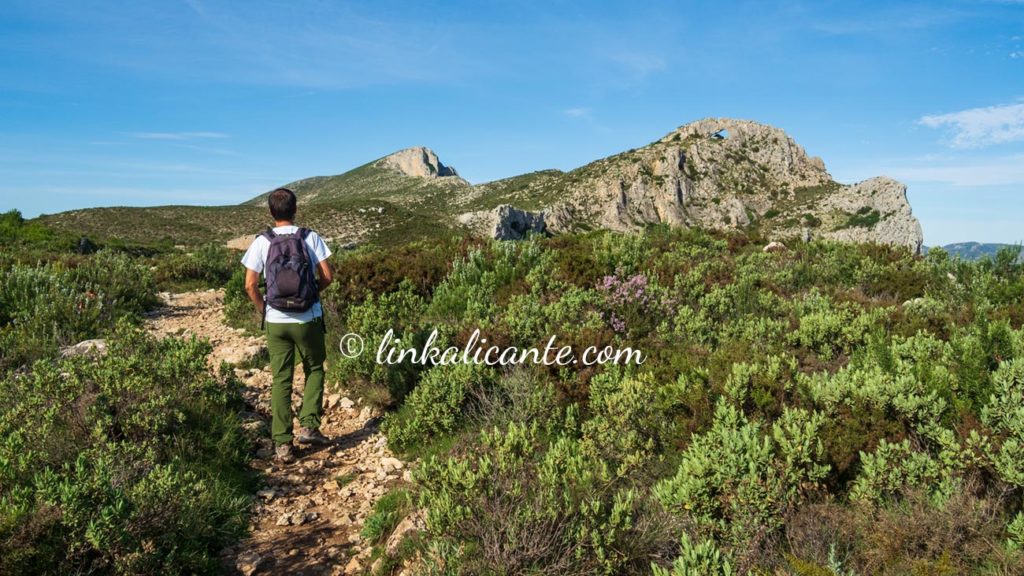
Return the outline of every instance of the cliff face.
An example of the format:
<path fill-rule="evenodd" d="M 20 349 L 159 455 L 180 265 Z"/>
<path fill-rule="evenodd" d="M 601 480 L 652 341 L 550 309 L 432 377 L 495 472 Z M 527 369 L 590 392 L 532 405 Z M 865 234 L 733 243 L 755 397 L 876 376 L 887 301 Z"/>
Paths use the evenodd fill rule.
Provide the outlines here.
<path fill-rule="evenodd" d="M 873 241 L 907 246 L 918 252 L 924 239 L 919 222 L 913 217 L 904 185 L 887 178 L 875 178 L 853 185 L 835 184 L 820 158 L 812 157 L 780 129 L 750 121 L 726 119 L 705 119 L 683 126 L 648 146 L 594 162 L 563 176 L 565 191 L 561 200 L 552 204 L 546 219 L 547 229 L 553 233 L 596 227 L 626 231 L 654 223 L 721 229 L 757 227 L 770 238 L 817 237 L 856 242 Z"/>
<path fill-rule="evenodd" d="M 391 154 L 379 160 L 376 164 L 381 167 L 392 169 L 408 176 L 426 178 L 457 177 L 458 175 L 454 168 L 448 167 L 441 163 L 435 152 L 425 147 L 412 147 Z"/>

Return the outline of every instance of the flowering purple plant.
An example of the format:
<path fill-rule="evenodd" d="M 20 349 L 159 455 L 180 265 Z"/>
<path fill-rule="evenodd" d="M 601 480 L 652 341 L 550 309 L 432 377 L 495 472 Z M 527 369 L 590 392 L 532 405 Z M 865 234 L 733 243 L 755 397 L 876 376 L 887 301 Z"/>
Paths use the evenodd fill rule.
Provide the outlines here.
<path fill-rule="evenodd" d="M 621 334 L 628 330 L 627 318 L 646 319 L 656 318 L 673 304 L 672 299 L 659 299 L 651 290 L 647 276 L 643 274 L 635 274 L 624 279 L 620 272 L 615 275 L 605 276 L 597 286 L 598 291 L 604 295 L 606 305 L 609 309 L 604 314 L 604 318 L 615 332 Z"/>

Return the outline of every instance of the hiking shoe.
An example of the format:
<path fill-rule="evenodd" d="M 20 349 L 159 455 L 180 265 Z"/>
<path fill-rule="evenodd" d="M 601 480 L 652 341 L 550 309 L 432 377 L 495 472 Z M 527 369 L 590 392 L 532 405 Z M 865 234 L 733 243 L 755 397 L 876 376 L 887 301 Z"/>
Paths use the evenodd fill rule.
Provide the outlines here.
<path fill-rule="evenodd" d="M 284 464 L 289 464 L 295 461 L 294 450 L 292 444 L 288 443 L 289 444 L 282 444 L 276 447 L 275 452 L 275 461 Z"/>
<path fill-rule="evenodd" d="M 319 432 L 319 430 L 305 427 L 300 427 L 295 436 L 295 441 L 302 444 L 310 444 L 323 445 L 330 444 L 330 440 Z"/>

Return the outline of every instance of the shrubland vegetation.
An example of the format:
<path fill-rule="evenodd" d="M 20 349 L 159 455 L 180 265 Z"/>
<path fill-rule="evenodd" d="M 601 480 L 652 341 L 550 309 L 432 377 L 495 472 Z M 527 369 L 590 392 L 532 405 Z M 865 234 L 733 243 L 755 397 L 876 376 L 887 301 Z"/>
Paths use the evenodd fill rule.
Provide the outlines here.
<path fill-rule="evenodd" d="M 329 381 L 340 382 L 363 398 L 392 408 L 382 424 L 392 447 L 421 460 L 401 499 L 411 498 L 427 517 L 428 531 L 405 553 L 420 554 L 425 571 L 440 574 L 1010 574 L 1024 571 L 1024 451 L 1024 271 L 1013 250 L 974 264 L 950 258 L 939 249 L 919 258 L 895 247 L 813 242 L 768 255 L 752 239 L 656 227 L 636 236 L 601 232 L 509 243 L 468 240 L 414 244 L 391 250 L 364 248 L 338 257 L 338 286 L 324 296 L 330 333 L 360 332 L 370 351 L 357 359 L 331 358 Z M 389 328 L 405 343 L 417 345 L 436 327 L 440 346 L 462 345 L 475 327 L 493 344 L 542 347 L 551 334 L 578 350 L 590 345 L 630 346 L 645 351 L 642 366 L 492 368 L 469 366 L 377 365 L 369 356 Z M 236 280 L 227 300 L 244 303 Z M 372 525 L 393 526 L 392 510 Z M 240 303 L 236 320 L 252 318 Z"/>
<path fill-rule="evenodd" d="M 155 304 L 156 272 L 177 283 L 184 276 L 216 283 L 220 281 L 208 274 L 227 252 L 205 248 L 188 257 L 146 250 L 147 255 L 108 248 L 86 255 L 100 246 L 73 242 L 9 212 L 0 219 L 0 484 L 0 574 L 184 574 L 220 572 L 219 550 L 245 530 L 252 480 L 245 471 L 251 439 L 245 437 L 237 417 L 241 404 L 229 371 L 216 378 L 207 369 L 208 344 L 196 340 L 152 339 L 138 326 L 142 313 Z M 80 340 L 106 338 L 107 354 L 60 358 L 59 350 Z"/>
<path fill-rule="evenodd" d="M 810 242 L 779 253 L 762 253 L 762 239 L 656 227 L 635 235 L 598 232 L 504 243 L 458 238 L 336 253 L 337 282 L 324 298 L 330 340 L 350 331 L 364 335 L 369 351 L 347 360 L 331 345 L 327 379 L 388 410 L 383 426 L 392 448 L 417 461 L 413 481 L 380 500 L 363 536 L 382 546 L 403 515 L 419 508 L 428 530 L 398 549 L 432 574 L 834 574 L 1015 574 L 1024 572 L 1024 270 L 1014 249 L 972 264 L 933 249 L 925 258 L 885 246 Z M 229 374 L 209 375 L 202 342 L 149 339 L 135 325 L 159 289 L 216 286 L 226 281 L 225 310 L 233 323 L 254 328 L 258 322 L 244 294 L 238 257 L 216 247 L 98 245 L 96 254 L 74 254 L 78 242 L 6 216 L 0 228 L 0 336 L 3 340 L 0 439 L 0 572 L 192 573 L 216 571 L 215 552 L 240 532 L 251 485 L 242 471 L 247 446 L 237 421 L 237 397 Z M 439 347 L 464 344 L 474 329 L 497 346 L 543 347 L 550 335 L 575 348 L 609 345 L 641 349 L 647 358 L 641 366 L 514 367 L 377 365 L 371 353 L 389 328 L 408 346 L 420 345 L 436 327 Z M 106 357 L 57 359 L 59 347 L 99 335 L 109 338 Z M 400 560 L 379 563 L 382 574 L 397 570 Z"/>

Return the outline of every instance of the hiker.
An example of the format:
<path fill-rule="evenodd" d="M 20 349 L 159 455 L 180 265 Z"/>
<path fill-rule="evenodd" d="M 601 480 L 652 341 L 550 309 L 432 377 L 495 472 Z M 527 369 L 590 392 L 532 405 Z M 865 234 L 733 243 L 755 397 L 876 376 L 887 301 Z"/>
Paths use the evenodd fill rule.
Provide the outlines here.
<path fill-rule="evenodd" d="M 257 236 L 240 261 L 246 268 L 245 289 L 253 303 L 263 316 L 261 328 L 265 330 L 273 378 L 271 403 L 272 417 L 271 435 L 275 445 L 275 459 L 282 463 L 290 463 L 296 459 L 292 441 L 301 444 L 326 444 L 330 442 L 320 431 L 324 383 L 325 327 L 319 295 L 333 280 L 332 270 L 327 259 L 332 253 L 320 236 L 312 230 L 295 226 L 296 196 L 290 189 L 279 188 L 269 194 L 268 205 L 275 226 Z M 291 398 L 296 352 L 301 360 L 306 378 L 301 411 L 298 416 L 300 426 L 293 436 Z M 261 271 L 266 279 L 267 291 L 265 299 L 258 286 Z"/>

